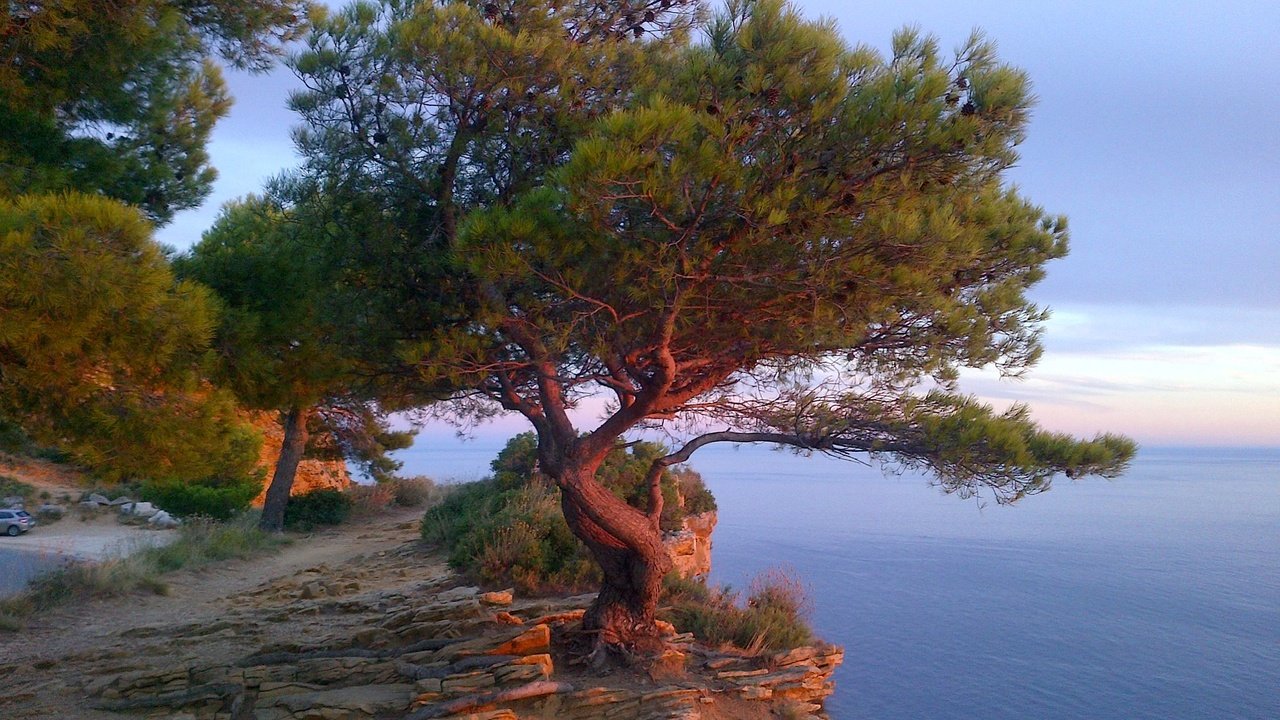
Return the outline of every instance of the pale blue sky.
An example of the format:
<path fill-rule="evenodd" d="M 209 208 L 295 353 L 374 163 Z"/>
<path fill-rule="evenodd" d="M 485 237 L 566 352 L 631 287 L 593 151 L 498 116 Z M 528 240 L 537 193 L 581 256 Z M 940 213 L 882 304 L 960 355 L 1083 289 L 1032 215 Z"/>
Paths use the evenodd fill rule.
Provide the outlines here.
<path fill-rule="evenodd" d="M 1032 296 L 1055 310 L 1046 332 L 1046 357 L 1025 382 L 998 381 L 986 374 L 967 375 L 963 387 L 995 402 L 1028 401 L 1046 426 L 1087 435 L 1103 429 L 1125 432 L 1150 445 L 1280 445 L 1280 189 L 1280 2 L 1044 2 L 915 0 L 853 3 L 807 0 L 798 3 L 808 14 L 834 17 L 848 41 L 886 49 L 893 30 L 911 23 L 938 36 L 947 49 L 961 43 L 976 26 L 998 42 L 1003 59 L 1028 71 L 1039 99 L 1019 166 L 1009 176 L 1038 204 L 1071 217 L 1072 253 L 1054 264 Z M 283 105 L 296 80 L 283 68 L 267 76 L 227 75 L 237 104 L 216 130 L 210 152 L 221 174 L 213 197 L 200 209 L 182 214 L 159 234 L 161 240 L 182 249 L 196 240 L 224 201 L 260 189 L 264 180 L 296 162 L 288 134 L 296 119 Z M 506 423 L 492 431 L 501 435 L 520 425 Z"/>

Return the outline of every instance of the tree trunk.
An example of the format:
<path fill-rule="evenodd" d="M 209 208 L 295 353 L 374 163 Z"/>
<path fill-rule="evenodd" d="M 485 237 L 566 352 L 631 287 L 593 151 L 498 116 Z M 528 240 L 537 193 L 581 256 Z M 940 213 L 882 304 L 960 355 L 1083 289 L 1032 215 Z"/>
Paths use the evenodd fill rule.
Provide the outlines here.
<path fill-rule="evenodd" d="M 660 529 L 644 513 L 630 506 L 594 480 L 593 473 L 583 470 L 569 470 L 559 478 L 564 514 L 570 528 L 588 547 L 603 571 L 604 581 L 597 599 L 588 610 L 583 621 L 585 630 L 596 633 L 596 647 L 618 647 L 644 650 L 646 645 L 657 642 L 656 613 L 664 577 L 674 565 L 662 541 Z"/>
<path fill-rule="evenodd" d="M 309 407 L 295 407 L 286 412 L 284 427 L 285 431 L 281 449 L 270 484 L 267 489 L 259 525 L 260 529 L 269 532 L 279 532 L 283 530 L 285 509 L 288 503 L 298 466 L 305 451 L 308 439 L 308 430 L 307 425 L 311 410 Z"/>

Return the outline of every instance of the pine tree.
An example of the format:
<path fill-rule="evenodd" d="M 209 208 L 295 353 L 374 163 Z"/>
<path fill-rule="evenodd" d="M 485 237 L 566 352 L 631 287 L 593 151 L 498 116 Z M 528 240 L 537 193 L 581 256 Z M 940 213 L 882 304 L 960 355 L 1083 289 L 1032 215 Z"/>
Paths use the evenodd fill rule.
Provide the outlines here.
<path fill-rule="evenodd" d="M 59 447 L 106 480 L 146 478 L 192 480 L 214 476 L 241 477 L 253 471 L 259 439 L 253 429 L 237 419 L 233 400 L 202 382 L 198 369 L 215 322 L 214 307 L 205 288 L 176 280 L 147 222 L 137 211 L 105 198 L 77 195 L 38 195 L 0 201 L 0 415 L 16 422 L 38 442 Z"/>
<path fill-rule="evenodd" d="M 909 30 L 896 35 L 890 57 L 844 43 L 829 23 L 807 21 L 781 0 L 741 0 L 707 23 L 683 3 L 483 3 L 356 5 L 315 30 L 296 67 L 311 89 L 293 100 L 308 126 L 299 136 L 312 183 L 377 213 L 400 231 L 350 236 L 347 248 L 405 262 L 383 265 L 386 275 L 360 287 L 372 308 L 393 304 L 404 341 L 397 355 L 422 382 L 455 387 L 458 417 L 501 411 L 522 414 L 537 432 L 540 470 L 559 486 L 566 519 L 605 571 L 603 588 L 583 622 L 604 649 L 652 641 L 660 580 L 670 567 L 659 529 L 662 470 L 714 442 L 760 442 L 844 456 L 863 455 L 929 471 L 946 491 L 1010 502 L 1046 490 L 1056 474 L 1116 476 L 1133 454 L 1133 442 L 1111 434 L 1084 441 L 1038 429 L 1022 406 L 1000 413 L 956 392 L 959 368 L 992 366 L 1018 376 L 1037 360 L 1043 312 L 1024 293 L 1067 248 L 1066 221 L 1034 206 L 1003 181 L 1025 129 L 1031 98 L 1024 74 L 999 62 L 990 44 L 975 36 L 951 58 L 943 58 L 934 39 Z M 594 478 L 602 462 L 626 435 L 657 426 L 683 434 L 687 443 L 652 462 L 647 511 L 623 503 Z M 601 393 L 614 401 L 603 421 L 581 428 L 570 413 L 581 398 Z M 690 41 L 689 23 L 698 23 L 706 38 Z"/>
<path fill-rule="evenodd" d="M 194 3 L 165 0 L 64 0 L 38 3 L 6 3 L 0 10 L 0 195 L 71 190 L 106 195 L 143 209 L 154 222 L 167 222 L 177 210 L 194 207 L 208 195 L 215 176 L 205 149 L 214 123 L 228 112 L 230 102 L 219 68 L 211 59 L 217 53 L 237 67 L 263 71 L 280 52 L 282 43 L 300 34 L 305 24 L 305 3 L 300 0 L 216 0 Z"/>
<path fill-rule="evenodd" d="M 198 244 L 174 263 L 179 274 L 212 289 L 220 300 L 221 314 L 213 345 L 217 360 L 210 372 L 219 386 L 231 389 L 244 407 L 279 412 L 284 431 L 282 446 L 266 493 L 260 525 L 264 530 L 280 532 L 299 462 L 307 455 L 311 438 L 319 433 L 334 439 L 329 444 L 377 478 L 385 477 L 399 466 L 386 453 L 409 445 L 412 434 L 391 432 L 375 400 L 372 382 L 364 382 L 357 373 L 360 338 L 341 327 L 347 318 L 332 295 L 334 266 L 325 255 L 324 229 L 305 208 L 285 207 L 271 199 L 252 197 L 227 206 Z"/>

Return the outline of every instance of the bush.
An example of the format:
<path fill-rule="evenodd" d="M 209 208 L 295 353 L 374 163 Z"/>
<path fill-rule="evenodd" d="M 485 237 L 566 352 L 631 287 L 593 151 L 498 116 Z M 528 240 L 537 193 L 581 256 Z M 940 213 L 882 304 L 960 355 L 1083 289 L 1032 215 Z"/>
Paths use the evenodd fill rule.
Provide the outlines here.
<path fill-rule="evenodd" d="M 201 516 L 222 520 L 226 520 L 248 509 L 252 500 L 261 492 L 261 484 L 254 478 L 236 479 L 213 479 L 197 482 L 165 481 L 144 484 L 140 491 L 141 499 L 152 503 L 171 514 L 182 517 Z"/>
<path fill-rule="evenodd" d="M 458 485 L 442 503 L 425 513 L 421 533 L 425 540 L 443 545 L 448 551 L 450 565 L 488 586 L 514 586 L 521 592 L 532 594 L 587 589 L 599 581 L 599 574 L 585 547 L 573 536 L 559 509 L 559 490 L 535 484 L 520 488 L 503 489 L 496 479 Z"/>
<path fill-rule="evenodd" d="M 601 576 L 588 550 L 572 533 L 562 515 L 559 490 L 536 470 L 537 441 L 532 433 L 524 433 L 511 439 L 491 464 L 493 475 L 487 481 L 453 486 L 446 500 L 426 512 L 421 526 L 423 539 L 445 546 L 451 566 L 487 586 L 514 586 L 525 594 L 585 590 L 596 587 Z M 644 508 L 648 502 L 648 486 L 645 479 L 653 460 L 668 453 L 660 444 L 642 442 L 610 454 L 597 473 L 599 481 L 633 506 Z M 663 478 L 664 510 L 660 525 L 666 530 L 680 529 L 687 512 L 703 512 L 716 506 L 697 472 L 682 467 L 666 473 Z"/>
<path fill-rule="evenodd" d="M 687 467 L 677 467 L 672 472 L 675 477 L 682 501 L 682 506 L 686 515 L 694 515 L 717 510 L 716 502 L 710 490 L 706 487 L 702 478 L 697 472 Z"/>
<path fill-rule="evenodd" d="M 792 573 L 772 569 L 753 580 L 745 605 L 739 602 L 739 595 L 730 588 L 710 588 L 703 582 L 669 577 L 664 586 L 664 602 L 668 605 L 661 613 L 681 631 L 693 633 L 699 640 L 712 645 L 731 645 L 750 654 L 785 651 L 813 642 L 813 633 L 807 619 L 811 609 L 806 588 Z"/>
<path fill-rule="evenodd" d="M 25 453 L 30 449 L 31 443 L 28 436 L 16 422 L 0 414 L 0 451 L 11 453 Z"/>
<path fill-rule="evenodd" d="M 396 478 L 386 483 L 392 490 L 394 494 L 394 505 L 412 508 L 425 506 L 432 501 L 436 494 L 436 487 L 434 482 L 429 478 L 422 476 L 411 478 Z"/>
<path fill-rule="evenodd" d="M 0 476 L 0 498 L 9 497 L 21 497 L 24 503 L 30 503 L 37 493 L 35 487 L 9 476 Z"/>
<path fill-rule="evenodd" d="M 371 515 L 383 512 L 395 501 L 395 493 L 393 488 L 386 483 L 378 483 L 371 485 L 353 485 L 347 493 L 351 501 L 352 512 L 357 515 Z"/>
<path fill-rule="evenodd" d="M 353 505 L 351 497 L 337 489 L 316 489 L 306 494 L 291 497 L 285 511 L 284 524 L 287 529 L 299 531 L 309 531 L 319 526 L 342 524 L 350 515 Z"/>

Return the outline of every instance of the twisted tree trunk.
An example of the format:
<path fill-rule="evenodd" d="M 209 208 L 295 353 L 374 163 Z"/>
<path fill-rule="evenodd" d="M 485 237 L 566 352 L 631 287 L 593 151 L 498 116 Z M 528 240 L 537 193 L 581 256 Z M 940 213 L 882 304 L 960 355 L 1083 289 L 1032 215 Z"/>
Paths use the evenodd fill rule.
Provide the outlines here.
<path fill-rule="evenodd" d="M 643 648 L 646 644 L 657 640 L 656 613 L 664 576 L 674 567 L 663 542 L 658 524 L 642 512 L 630 506 L 594 479 L 594 472 L 586 468 L 566 468 L 557 481 L 561 488 L 564 515 L 572 531 L 586 545 L 600 565 L 604 578 L 600 593 L 584 617 L 584 630 L 596 633 L 596 647 Z"/>
<path fill-rule="evenodd" d="M 282 532 L 284 524 L 284 516 L 296 475 L 297 468 L 305 451 L 309 435 L 307 425 L 312 408 L 306 407 L 295 407 L 286 412 L 284 427 L 285 432 L 280 453 L 276 464 L 271 482 L 267 489 L 259 525 L 260 529 L 269 532 Z"/>

